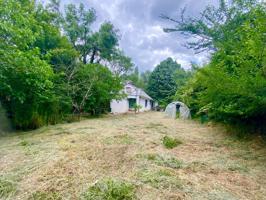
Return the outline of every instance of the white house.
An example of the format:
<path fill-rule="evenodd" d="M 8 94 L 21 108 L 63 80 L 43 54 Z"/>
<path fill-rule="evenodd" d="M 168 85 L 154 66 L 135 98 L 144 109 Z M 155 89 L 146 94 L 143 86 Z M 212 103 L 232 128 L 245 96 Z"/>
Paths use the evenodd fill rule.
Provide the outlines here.
<path fill-rule="evenodd" d="M 152 110 L 152 109 L 155 105 L 153 99 L 140 88 L 138 88 L 131 83 L 132 82 L 128 82 L 124 85 L 124 89 L 123 91 L 127 96 L 127 97 L 121 100 L 112 100 L 111 103 L 110 108 L 111 106 L 111 113 L 115 114 L 122 113 L 126 113 L 134 110 L 134 105 L 140 105 L 141 107 L 139 111 L 142 112 Z"/>

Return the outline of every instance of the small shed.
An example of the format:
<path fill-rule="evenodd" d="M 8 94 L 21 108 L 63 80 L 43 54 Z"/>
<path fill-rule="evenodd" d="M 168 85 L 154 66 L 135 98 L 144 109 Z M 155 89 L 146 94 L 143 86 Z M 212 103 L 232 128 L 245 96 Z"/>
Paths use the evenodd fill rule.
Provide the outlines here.
<path fill-rule="evenodd" d="M 116 114 L 122 113 L 126 113 L 130 111 L 134 111 L 134 106 L 137 105 L 141 106 L 141 107 L 138 112 L 143 112 L 153 110 L 157 104 L 156 103 L 144 90 L 135 86 L 131 81 L 127 81 L 124 85 L 124 89 L 120 92 L 125 94 L 127 96 L 126 97 L 120 100 L 113 100 L 110 102 L 111 112 L 111 113 Z"/>
<path fill-rule="evenodd" d="M 175 119 L 177 117 L 177 113 L 179 113 L 179 118 L 184 119 L 190 119 L 191 117 L 190 110 L 183 102 L 177 101 L 175 102 L 173 102 L 168 105 L 165 110 L 166 115 L 170 117 Z"/>

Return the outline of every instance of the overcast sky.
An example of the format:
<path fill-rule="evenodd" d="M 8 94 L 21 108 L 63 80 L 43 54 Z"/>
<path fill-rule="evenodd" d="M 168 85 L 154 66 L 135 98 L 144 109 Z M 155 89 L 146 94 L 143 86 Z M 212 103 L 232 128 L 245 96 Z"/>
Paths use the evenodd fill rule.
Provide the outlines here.
<path fill-rule="evenodd" d="M 162 14 L 168 15 L 172 17 L 176 17 L 180 16 L 180 11 L 183 7 L 187 7 L 187 15 L 194 16 L 198 15 L 207 4 L 215 4 L 218 0 L 61 0 L 61 4 L 78 3 L 82 3 L 87 7 L 92 7 L 96 9 L 97 13 L 97 19 L 96 26 L 105 21 L 111 21 L 120 31 L 121 38 L 120 43 L 120 47 L 131 58 L 135 65 L 139 67 L 140 71 L 151 70 L 164 59 L 171 57 L 181 64 L 185 68 L 190 68 L 190 62 L 195 62 L 199 64 L 206 62 L 207 56 L 202 54 L 200 55 L 195 55 L 193 51 L 186 49 L 183 45 L 186 41 L 184 37 L 177 33 L 164 33 L 162 28 L 175 26 L 174 24 L 159 17 Z"/>

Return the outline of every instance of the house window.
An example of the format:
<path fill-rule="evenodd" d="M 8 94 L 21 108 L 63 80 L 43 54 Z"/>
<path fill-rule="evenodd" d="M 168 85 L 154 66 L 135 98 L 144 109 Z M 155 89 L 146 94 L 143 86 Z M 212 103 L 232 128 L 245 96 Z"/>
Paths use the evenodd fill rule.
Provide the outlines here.
<path fill-rule="evenodd" d="M 148 105 L 148 100 L 145 100 L 145 107 L 149 106 Z"/>
<path fill-rule="evenodd" d="M 126 93 L 130 94 L 131 92 L 132 94 L 132 90 L 131 87 L 126 87 Z"/>

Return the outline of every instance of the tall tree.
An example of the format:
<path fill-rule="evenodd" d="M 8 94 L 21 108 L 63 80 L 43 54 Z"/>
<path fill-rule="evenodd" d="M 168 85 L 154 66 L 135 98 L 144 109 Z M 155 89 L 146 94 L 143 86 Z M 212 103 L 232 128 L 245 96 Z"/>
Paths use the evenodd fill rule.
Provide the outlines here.
<path fill-rule="evenodd" d="M 118 30 L 115 29 L 112 23 L 108 22 L 104 22 L 101 26 L 98 32 L 96 32 L 91 36 L 90 41 L 90 49 L 89 47 L 90 53 L 90 64 L 94 63 L 96 58 L 97 58 L 97 63 L 98 63 L 102 60 L 104 60 L 111 61 L 113 53 L 114 54 L 119 53 L 118 51 L 117 53 L 118 39 Z M 122 55 L 121 53 L 120 56 Z"/>
<path fill-rule="evenodd" d="M 175 74 L 177 70 L 182 70 L 181 65 L 179 64 L 171 58 L 167 58 L 167 59 L 161 62 L 154 70 L 151 74 L 148 82 L 148 86 L 147 88 L 148 92 L 151 96 L 153 98 L 158 101 L 164 106 L 172 100 L 174 94 L 175 94 L 177 87 L 175 78 Z"/>
<path fill-rule="evenodd" d="M 185 17 L 186 11 L 184 8 L 181 14 L 180 19 L 175 19 L 163 14 L 162 18 L 169 20 L 176 24 L 176 26 L 172 28 L 165 28 L 164 30 L 167 32 L 179 32 L 194 39 L 192 41 L 188 41 L 186 46 L 191 49 L 193 49 L 198 53 L 205 51 L 209 51 L 213 52 L 218 50 L 220 46 L 227 37 L 234 33 L 234 30 L 242 24 L 246 19 L 245 15 L 241 15 L 244 13 L 247 13 L 255 6 L 262 4 L 260 0 L 234 0 L 230 1 L 224 0 L 219 0 L 219 6 L 207 6 L 204 10 L 199 17 Z M 230 27 L 230 29 L 224 29 L 224 27 Z"/>
<path fill-rule="evenodd" d="M 90 42 L 92 34 L 91 26 L 92 24 L 96 19 L 96 14 L 94 9 L 90 9 L 86 10 L 84 6 L 84 4 L 80 4 L 78 8 L 73 4 L 68 4 L 65 9 L 64 26 L 64 30 L 69 39 L 74 47 L 80 52 L 82 59 L 83 63 L 86 64 L 87 62 L 87 56 L 89 55 L 91 47 L 91 43 Z"/>
<path fill-rule="evenodd" d="M 65 9 L 64 26 L 64 30 L 69 39 L 73 45 L 80 53 L 82 61 L 85 65 L 89 60 L 89 63 L 100 63 L 101 60 L 110 61 L 113 55 L 117 53 L 118 39 L 118 30 L 115 29 L 112 23 L 108 22 L 103 23 L 98 31 L 94 32 L 92 31 L 91 26 L 96 19 L 96 13 L 94 9 L 86 9 L 83 4 L 80 4 L 78 8 L 73 4 L 68 4 Z"/>

